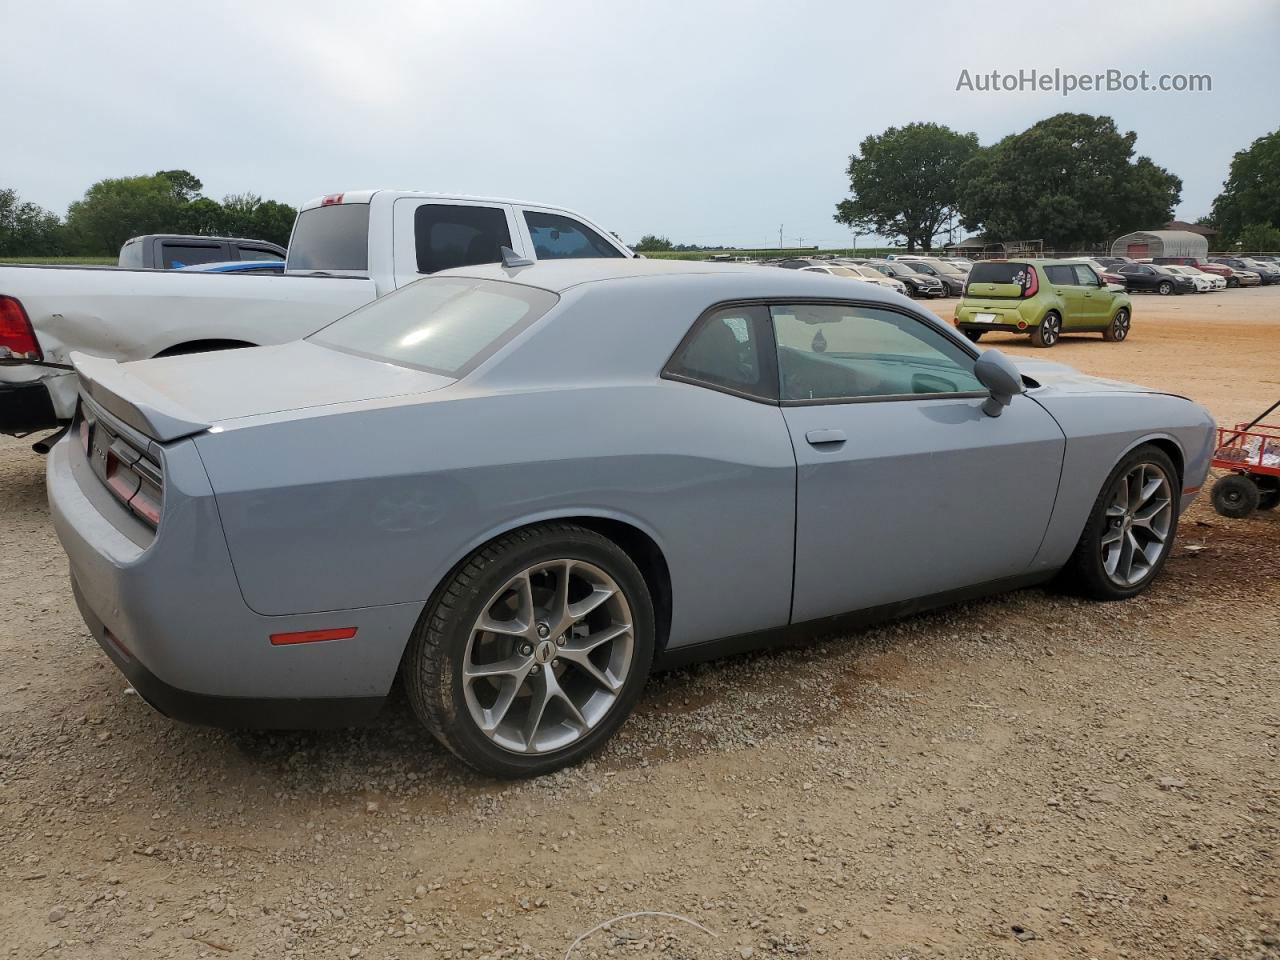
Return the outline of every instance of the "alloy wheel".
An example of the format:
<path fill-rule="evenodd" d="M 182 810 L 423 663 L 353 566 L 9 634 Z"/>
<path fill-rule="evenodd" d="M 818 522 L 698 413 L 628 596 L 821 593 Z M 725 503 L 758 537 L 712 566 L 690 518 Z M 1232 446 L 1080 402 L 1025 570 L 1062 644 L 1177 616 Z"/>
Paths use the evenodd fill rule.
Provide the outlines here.
<path fill-rule="evenodd" d="M 1122 341 L 1127 338 L 1130 327 L 1130 318 L 1127 310 L 1122 309 L 1118 311 L 1112 322 L 1112 339 L 1116 341 Z"/>
<path fill-rule="evenodd" d="M 1153 463 L 1140 463 L 1118 479 L 1112 489 L 1105 515 L 1105 527 L 1100 543 L 1103 567 L 1108 577 L 1118 585 L 1127 587 L 1137 584 L 1150 574 L 1168 547 L 1174 512 L 1171 484 L 1163 468 Z"/>
<path fill-rule="evenodd" d="M 1041 332 L 1041 338 L 1046 346 L 1051 346 L 1059 339 L 1061 328 L 1061 321 L 1056 315 L 1050 314 L 1042 321 Z"/>
<path fill-rule="evenodd" d="M 494 594 L 474 623 L 463 655 L 462 678 L 464 695 L 470 716 L 478 729 L 499 747 L 518 754 L 543 754 L 563 749 L 579 741 L 602 721 L 616 702 L 631 670 L 635 645 L 631 611 L 621 587 L 599 567 L 581 560 L 560 559 L 537 563 L 519 572 Z"/>

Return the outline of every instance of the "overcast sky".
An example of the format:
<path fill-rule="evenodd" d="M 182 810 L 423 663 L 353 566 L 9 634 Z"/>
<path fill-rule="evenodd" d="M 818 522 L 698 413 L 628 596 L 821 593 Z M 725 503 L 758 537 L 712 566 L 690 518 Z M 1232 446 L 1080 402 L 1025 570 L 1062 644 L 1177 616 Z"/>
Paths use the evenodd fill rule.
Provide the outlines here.
<path fill-rule="evenodd" d="M 834 204 L 847 194 L 846 159 L 865 135 L 913 121 L 934 121 L 977 134 L 984 145 L 1059 111 L 1103 113 L 1138 134 L 1137 149 L 1183 178 L 1181 219 L 1207 214 L 1235 152 L 1278 125 L 1280 6 L 1275 0 L 1033 3 L 979 2 L 872 4 L 731 0 L 432 2 L 174 4 L 0 0 L 0 81 L 5 129 L 0 155 L 0 184 L 59 213 L 97 179 L 185 167 L 201 178 L 210 197 L 246 191 L 293 203 L 325 193 L 376 186 L 532 199 L 576 208 L 631 241 L 650 231 L 684 242 L 773 245 L 783 224 L 785 241 L 847 246 L 850 233 L 831 219 Z M 959 72 L 992 68 L 1211 74 L 1212 93 L 957 93 Z"/>

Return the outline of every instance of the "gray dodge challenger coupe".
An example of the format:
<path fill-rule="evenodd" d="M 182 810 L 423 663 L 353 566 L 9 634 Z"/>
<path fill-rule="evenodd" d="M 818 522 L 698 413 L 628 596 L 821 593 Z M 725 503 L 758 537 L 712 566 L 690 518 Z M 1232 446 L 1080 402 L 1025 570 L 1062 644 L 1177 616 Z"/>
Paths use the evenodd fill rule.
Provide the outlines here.
<path fill-rule="evenodd" d="M 1168 558 L 1179 518 L 1205 479 L 1214 430 L 1209 413 L 1188 399 L 979 349 L 903 296 L 844 278 L 758 267 L 614 259 L 466 267 L 418 280 L 293 344 L 128 363 L 76 356 L 82 395 L 72 430 L 48 458 L 49 497 L 78 604 L 96 640 L 142 696 L 170 717 L 227 726 L 292 727 L 351 723 L 375 714 L 399 674 L 421 722 L 462 760 L 499 777 L 540 774 L 581 759 L 611 737 L 634 707 L 650 670 L 1046 580 L 1061 572 L 1095 599 L 1129 598 L 1147 587 Z"/>

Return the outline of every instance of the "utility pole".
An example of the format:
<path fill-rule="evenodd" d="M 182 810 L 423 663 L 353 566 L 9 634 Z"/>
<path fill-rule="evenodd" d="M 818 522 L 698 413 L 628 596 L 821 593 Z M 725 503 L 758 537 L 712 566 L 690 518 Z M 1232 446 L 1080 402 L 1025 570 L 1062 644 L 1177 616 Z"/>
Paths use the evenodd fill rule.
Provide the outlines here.
<path fill-rule="evenodd" d="M 778 248 L 781 253 L 783 246 L 783 226 L 781 223 L 779 227 L 778 242 Z"/>

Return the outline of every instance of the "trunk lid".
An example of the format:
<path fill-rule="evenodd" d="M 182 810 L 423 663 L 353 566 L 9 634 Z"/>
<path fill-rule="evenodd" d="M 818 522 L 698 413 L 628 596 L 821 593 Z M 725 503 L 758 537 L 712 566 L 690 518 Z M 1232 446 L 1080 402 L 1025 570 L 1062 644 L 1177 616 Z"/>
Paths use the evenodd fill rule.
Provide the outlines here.
<path fill-rule="evenodd" d="M 71 355 L 85 394 L 127 425 L 162 443 L 204 432 L 222 421 L 335 404 L 428 392 L 456 382 L 451 378 L 350 354 L 303 340 L 279 345 L 161 358 L 127 363 L 77 354 Z"/>

